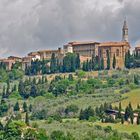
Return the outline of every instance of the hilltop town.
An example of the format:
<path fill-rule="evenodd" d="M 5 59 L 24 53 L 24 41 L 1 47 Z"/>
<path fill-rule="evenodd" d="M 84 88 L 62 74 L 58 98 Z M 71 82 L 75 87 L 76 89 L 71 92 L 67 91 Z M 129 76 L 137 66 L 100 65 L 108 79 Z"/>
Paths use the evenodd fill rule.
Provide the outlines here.
<path fill-rule="evenodd" d="M 116 64 L 115 69 L 124 69 L 125 66 L 124 65 L 125 56 L 128 51 L 131 47 L 128 38 L 128 28 L 126 20 L 125 19 L 124 24 L 122 30 L 122 39 L 121 41 L 113 42 L 92 42 L 94 41 L 88 42 L 70 42 L 67 44 L 62 47 L 64 48 L 59 48 L 56 50 L 43 50 L 35 52 L 32 52 L 28 53 L 28 55 L 24 57 L 10 56 L 8 58 L 2 59 L 0 61 L 1 62 L 5 64 L 7 70 L 11 70 L 13 63 L 14 65 L 17 61 L 18 62 L 22 63 L 22 69 L 24 70 L 27 68 L 25 67 L 31 66 L 31 62 L 37 60 L 41 60 L 39 61 L 46 60 L 50 60 L 53 53 L 55 56 L 59 61 L 59 62 L 63 62 L 63 58 L 65 57 L 67 53 L 72 53 L 79 54 L 81 63 L 82 63 L 88 60 L 91 60 L 92 57 L 94 57 L 98 56 L 100 62 L 102 58 L 104 62 L 104 68 L 108 67 L 107 66 L 107 54 L 109 54 L 110 58 L 110 65 L 111 63 L 110 69 L 111 69 L 114 67 L 112 66 L 114 54 L 116 58 Z M 135 47 L 134 52 L 136 53 L 140 53 L 140 47 Z"/>
<path fill-rule="evenodd" d="M 122 30 L 122 40 L 114 42 L 96 42 L 92 41 L 84 42 L 77 41 L 66 43 L 63 47 L 56 50 L 43 50 L 35 52 L 31 52 L 25 57 L 10 56 L 7 58 L 0 60 L 0 140 L 62 140 L 93 140 L 97 139 L 104 140 L 140 140 L 140 61 L 140 47 L 135 47 L 132 53 L 130 52 L 131 46 L 128 39 L 128 27 L 125 19 Z"/>

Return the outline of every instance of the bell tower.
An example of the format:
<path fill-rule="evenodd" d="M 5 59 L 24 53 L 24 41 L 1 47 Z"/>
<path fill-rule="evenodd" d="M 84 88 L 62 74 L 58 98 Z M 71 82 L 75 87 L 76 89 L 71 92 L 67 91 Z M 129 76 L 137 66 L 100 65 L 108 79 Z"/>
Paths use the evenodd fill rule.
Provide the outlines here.
<path fill-rule="evenodd" d="M 128 28 L 126 19 L 125 18 L 122 30 L 122 41 L 128 42 Z"/>

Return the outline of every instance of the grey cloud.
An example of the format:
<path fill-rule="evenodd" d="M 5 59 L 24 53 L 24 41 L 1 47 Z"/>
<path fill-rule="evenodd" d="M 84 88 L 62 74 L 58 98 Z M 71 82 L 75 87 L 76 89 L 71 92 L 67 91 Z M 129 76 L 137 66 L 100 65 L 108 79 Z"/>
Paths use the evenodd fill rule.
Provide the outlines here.
<path fill-rule="evenodd" d="M 84 40 L 103 41 L 117 41 L 121 40 L 121 31 L 124 18 L 126 15 L 129 27 L 130 41 L 133 45 L 140 40 L 139 22 L 140 17 L 139 13 L 140 5 L 140 0 L 134 0 L 133 3 L 129 0 L 110 0 L 106 1 L 98 0 L 61 0 L 19 0 L 2 0 L 0 3 L 0 51 L 0 57 L 3 57 L 11 55 L 25 55 L 29 52 L 44 49 L 51 49 L 64 46 L 62 45 L 70 41 L 80 41 Z"/>

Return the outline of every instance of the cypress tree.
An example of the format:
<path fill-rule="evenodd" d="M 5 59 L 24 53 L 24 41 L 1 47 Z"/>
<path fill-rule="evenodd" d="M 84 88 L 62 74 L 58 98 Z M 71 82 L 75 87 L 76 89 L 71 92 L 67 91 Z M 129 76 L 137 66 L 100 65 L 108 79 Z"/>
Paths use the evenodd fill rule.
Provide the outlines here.
<path fill-rule="evenodd" d="M 31 113 L 32 111 L 32 105 L 30 103 L 29 110 Z"/>
<path fill-rule="evenodd" d="M 71 81 L 73 81 L 73 75 L 71 74 L 70 73 L 68 79 Z"/>
<path fill-rule="evenodd" d="M 139 85 L 139 81 L 138 76 L 134 75 L 134 83 L 137 85 Z"/>
<path fill-rule="evenodd" d="M 26 94 L 25 90 L 25 87 L 23 82 L 22 79 L 19 83 L 18 90 L 20 95 L 25 98 L 25 92 Z"/>
<path fill-rule="evenodd" d="M 122 115 L 121 114 L 122 108 L 121 103 L 120 101 L 119 106 L 118 118 L 121 118 Z"/>
<path fill-rule="evenodd" d="M 4 130 L 4 127 L 2 123 L 0 121 L 0 130 Z"/>
<path fill-rule="evenodd" d="M 26 102 L 23 103 L 23 108 L 24 112 L 28 112 L 26 111 L 28 110 Z"/>
<path fill-rule="evenodd" d="M 128 53 L 126 53 L 125 56 L 125 66 L 127 69 L 129 64 L 128 59 Z"/>
<path fill-rule="evenodd" d="M 121 117 L 121 123 L 124 124 L 124 118 L 122 114 Z"/>
<path fill-rule="evenodd" d="M 26 112 L 25 121 L 26 125 L 29 126 L 29 119 L 28 112 Z"/>
<path fill-rule="evenodd" d="M 14 111 L 19 111 L 20 110 L 19 103 L 17 101 L 14 107 Z"/>
<path fill-rule="evenodd" d="M 107 50 L 107 68 L 109 71 L 110 67 L 110 57 L 109 50 Z"/>
<path fill-rule="evenodd" d="M 85 71 L 86 71 L 86 62 L 83 62 L 83 65 L 82 70 Z"/>
<path fill-rule="evenodd" d="M 114 70 L 116 67 L 116 58 L 114 53 L 113 60 L 113 64 L 112 65 Z"/>
<path fill-rule="evenodd" d="M 137 121 L 137 125 L 139 125 L 140 123 L 140 111 L 138 114 Z"/>
<path fill-rule="evenodd" d="M 71 60 L 70 68 L 69 72 L 75 72 L 76 68 L 76 60 L 74 55 L 72 55 L 70 59 L 71 59 L 70 62 Z"/>
<path fill-rule="evenodd" d="M 76 69 L 80 69 L 80 56 L 81 55 L 77 54 L 76 59 Z"/>
<path fill-rule="evenodd" d="M 37 90 L 36 85 L 32 85 L 31 87 L 30 96 L 35 97 L 37 96 Z"/>
<path fill-rule="evenodd" d="M 101 62 L 101 70 L 104 70 L 104 59 L 102 57 Z"/>
<path fill-rule="evenodd" d="M 52 53 L 50 66 L 50 71 L 51 73 L 55 73 L 56 71 L 56 65 L 57 61 L 56 60 L 55 53 Z"/>

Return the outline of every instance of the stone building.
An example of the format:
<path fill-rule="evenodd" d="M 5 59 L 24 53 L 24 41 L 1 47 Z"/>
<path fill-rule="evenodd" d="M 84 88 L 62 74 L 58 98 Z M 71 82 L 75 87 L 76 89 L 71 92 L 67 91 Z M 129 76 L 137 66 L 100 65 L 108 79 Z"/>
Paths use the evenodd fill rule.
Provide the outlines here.
<path fill-rule="evenodd" d="M 14 56 L 10 56 L 9 55 L 8 60 L 13 60 L 17 62 L 22 62 L 22 58 L 20 57 Z"/>
<path fill-rule="evenodd" d="M 5 59 L 1 59 L 0 62 L 5 64 L 6 68 L 6 70 L 11 70 L 14 63 L 15 65 L 16 61 L 15 60 Z"/>
<path fill-rule="evenodd" d="M 64 53 L 68 53 L 68 52 L 72 53 L 76 53 L 80 55 L 81 56 L 88 57 L 92 57 L 92 54 L 94 56 L 98 55 L 98 45 L 101 43 L 95 42 L 69 42 L 68 44 L 64 45 L 63 50 L 64 48 Z"/>
<path fill-rule="evenodd" d="M 140 56 L 140 46 L 139 46 L 135 47 L 135 48 L 134 52 L 139 54 Z"/>
<path fill-rule="evenodd" d="M 98 49 L 99 53 L 98 54 L 99 58 L 103 58 L 104 60 L 104 65 L 106 69 L 107 65 L 107 53 L 109 53 L 110 59 L 110 66 L 112 70 L 113 58 L 115 54 L 116 62 L 116 68 L 124 68 L 124 65 L 125 55 L 128 51 L 130 48 L 130 46 L 128 42 L 106 42 L 104 43 L 100 43 L 99 47 L 98 45 Z"/>
<path fill-rule="evenodd" d="M 70 42 L 67 44 L 63 46 L 64 52 L 65 54 L 69 52 L 72 53 L 77 53 L 81 56 L 83 57 L 80 57 L 84 60 L 88 59 L 92 57 L 99 56 L 99 59 L 104 59 L 104 64 L 106 69 L 107 65 L 107 52 L 109 52 L 110 58 L 110 65 L 112 69 L 113 58 L 115 54 L 116 60 L 116 68 L 124 68 L 124 63 L 126 51 L 127 53 L 130 48 L 130 45 L 128 41 L 128 29 L 126 20 L 125 19 L 124 24 L 122 30 L 122 41 L 116 42 L 102 42 L 104 43 L 98 42 Z"/>
<path fill-rule="evenodd" d="M 54 53 L 56 57 L 58 57 L 62 55 L 63 53 L 62 49 L 60 48 L 56 49 L 58 50 L 42 50 L 37 52 L 39 53 L 41 60 L 45 59 L 43 60 L 47 60 L 51 59 L 52 54 Z"/>

